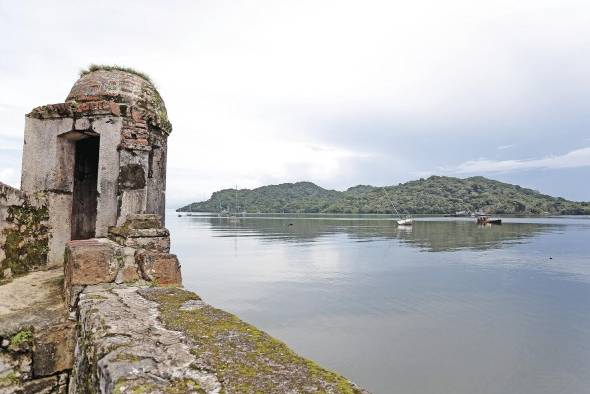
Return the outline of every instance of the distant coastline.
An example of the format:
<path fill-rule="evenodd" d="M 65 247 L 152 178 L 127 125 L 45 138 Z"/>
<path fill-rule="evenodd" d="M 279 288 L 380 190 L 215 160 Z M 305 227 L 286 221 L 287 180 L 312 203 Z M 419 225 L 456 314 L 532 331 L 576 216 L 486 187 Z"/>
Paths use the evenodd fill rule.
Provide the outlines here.
<path fill-rule="evenodd" d="M 179 212 L 278 213 L 334 214 L 387 214 L 392 212 L 392 203 L 400 211 L 417 215 L 451 215 L 459 213 L 482 211 L 490 214 L 528 216 L 553 215 L 590 215 L 590 202 L 577 202 L 547 195 L 534 190 L 482 177 L 459 178 L 439 176 L 430 177 L 392 186 L 377 187 L 368 185 L 358 185 L 343 191 L 325 189 L 310 182 L 287 183 L 264 186 L 253 189 L 226 189 L 214 192 L 208 200 L 192 203 L 176 210 Z"/>

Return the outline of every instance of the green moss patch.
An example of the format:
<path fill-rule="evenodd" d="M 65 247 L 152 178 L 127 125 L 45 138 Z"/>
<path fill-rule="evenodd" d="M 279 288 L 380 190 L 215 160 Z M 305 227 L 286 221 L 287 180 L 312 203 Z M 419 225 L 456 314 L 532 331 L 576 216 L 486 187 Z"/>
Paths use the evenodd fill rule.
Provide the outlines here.
<path fill-rule="evenodd" d="M 169 394 L 184 394 L 189 392 L 194 393 L 201 393 L 205 394 L 206 393 L 201 387 L 198 382 L 190 379 L 184 379 L 175 381 L 169 386 L 164 389 L 164 393 Z"/>
<path fill-rule="evenodd" d="M 0 262 L 0 279 L 3 279 L 3 270 L 9 267 L 14 275 L 21 275 L 31 271 L 38 267 L 46 265 L 49 248 L 49 229 L 47 223 L 49 215 L 47 206 L 35 207 L 26 202 L 21 206 L 12 206 L 8 207 L 8 212 L 7 221 L 11 226 L 3 230 L 3 234 L 6 240 L 4 245 L 5 259 Z"/>
<path fill-rule="evenodd" d="M 9 345 L 11 349 L 18 349 L 23 347 L 32 343 L 34 337 L 33 336 L 33 332 L 30 330 L 21 330 L 13 336 L 11 337 L 10 341 L 10 345 Z"/>
<path fill-rule="evenodd" d="M 141 394 L 153 392 L 156 387 L 154 384 L 146 383 L 148 384 L 131 381 L 125 380 L 119 380 L 115 385 L 113 392 L 115 394 L 122 394 L 126 393 L 133 394 Z"/>
<path fill-rule="evenodd" d="M 137 362 L 141 360 L 142 359 L 138 356 L 133 354 L 125 353 L 119 353 L 111 360 L 114 362 Z"/>
<path fill-rule="evenodd" d="M 140 295 L 159 304 L 161 322 L 169 329 L 183 332 L 195 343 L 192 352 L 199 360 L 199 365 L 206 365 L 208 369 L 216 373 L 226 393 L 282 393 L 286 392 L 341 393 L 354 394 L 363 392 L 342 376 L 322 368 L 313 362 L 297 355 L 283 343 L 241 320 L 233 315 L 205 304 L 192 310 L 179 310 L 186 301 L 200 299 L 193 293 L 175 288 L 141 289 Z"/>
<path fill-rule="evenodd" d="M 140 380 L 136 380 L 138 381 L 121 379 L 115 385 L 113 392 L 115 394 L 145 394 L 155 392 L 163 392 L 166 394 L 178 394 L 193 393 L 204 394 L 206 393 L 197 382 L 191 379 L 182 379 L 173 381 L 170 385 L 162 388 L 160 384 L 150 383 Z"/>
<path fill-rule="evenodd" d="M 5 375 L 0 377 L 0 388 L 3 387 L 13 386 L 19 384 L 20 380 L 17 375 L 13 372 L 9 372 L 9 373 Z"/>

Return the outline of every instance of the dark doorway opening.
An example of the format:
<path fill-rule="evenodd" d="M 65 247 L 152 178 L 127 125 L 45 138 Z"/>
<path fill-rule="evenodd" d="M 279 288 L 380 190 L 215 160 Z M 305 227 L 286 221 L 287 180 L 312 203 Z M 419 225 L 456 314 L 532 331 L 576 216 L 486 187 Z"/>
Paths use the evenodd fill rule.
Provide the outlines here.
<path fill-rule="evenodd" d="M 89 137 L 76 142 L 75 153 L 74 178 L 71 226 L 71 239 L 74 240 L 93 238 L 95 236 L 96 224 L 98 191 L 97 189 L 99 151 L 99 137 Z"/>

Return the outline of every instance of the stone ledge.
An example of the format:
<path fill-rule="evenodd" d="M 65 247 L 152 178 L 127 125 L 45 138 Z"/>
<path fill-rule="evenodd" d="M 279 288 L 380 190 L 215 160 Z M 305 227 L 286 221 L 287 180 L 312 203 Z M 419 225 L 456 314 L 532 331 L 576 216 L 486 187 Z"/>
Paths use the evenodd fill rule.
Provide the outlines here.
<path fill-rule="evenodd" d="M 80 295 L 78 345 L 80 352 L 74 374 L 76 380 L 71 389 L 88 392 L 102 388 L 104 393 L 134 393 L 138 392 L 161 393 L 266 393 L 337 393 L 360 394 L 366 392 L 338 374 L 325 370 L 314 363 L 297 355 L 283 343 L 228 313 L 212 307 L 205 303 L 195 294 L 179 288 L 152 288 L 115 285 L 87 286 Z"/>

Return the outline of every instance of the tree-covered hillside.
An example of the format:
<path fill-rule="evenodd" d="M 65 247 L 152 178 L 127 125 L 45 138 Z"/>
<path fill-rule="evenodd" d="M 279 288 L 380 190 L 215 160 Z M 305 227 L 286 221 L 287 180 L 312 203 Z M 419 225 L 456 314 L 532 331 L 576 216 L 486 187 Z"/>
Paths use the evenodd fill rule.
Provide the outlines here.
<path fill-rule="evenodd" d="M 288 183 L 241 190 L 227 189 L 215 192 L 208 201 L 194 203 L 178 209 L 179 212 L 211 212 L 230 211 L 234 212 L 297 213 L 391 213 L 392 202 L 400 211 L 416 214 L 448 214 L 466 210 L 473 212 L 479 210 L 496 214 L 590 214 L 590 202 L 571 202 L 562 198 L 548 196 L 533 190 L 481 177 L 474 177 L 463 179 L 450 177 L 432 176 L 428 178 L 412 181 L 395 186 L 379 187 L 364 185 L 355 186 L 343 192 L 324 189 L 310 182 Z"/>

